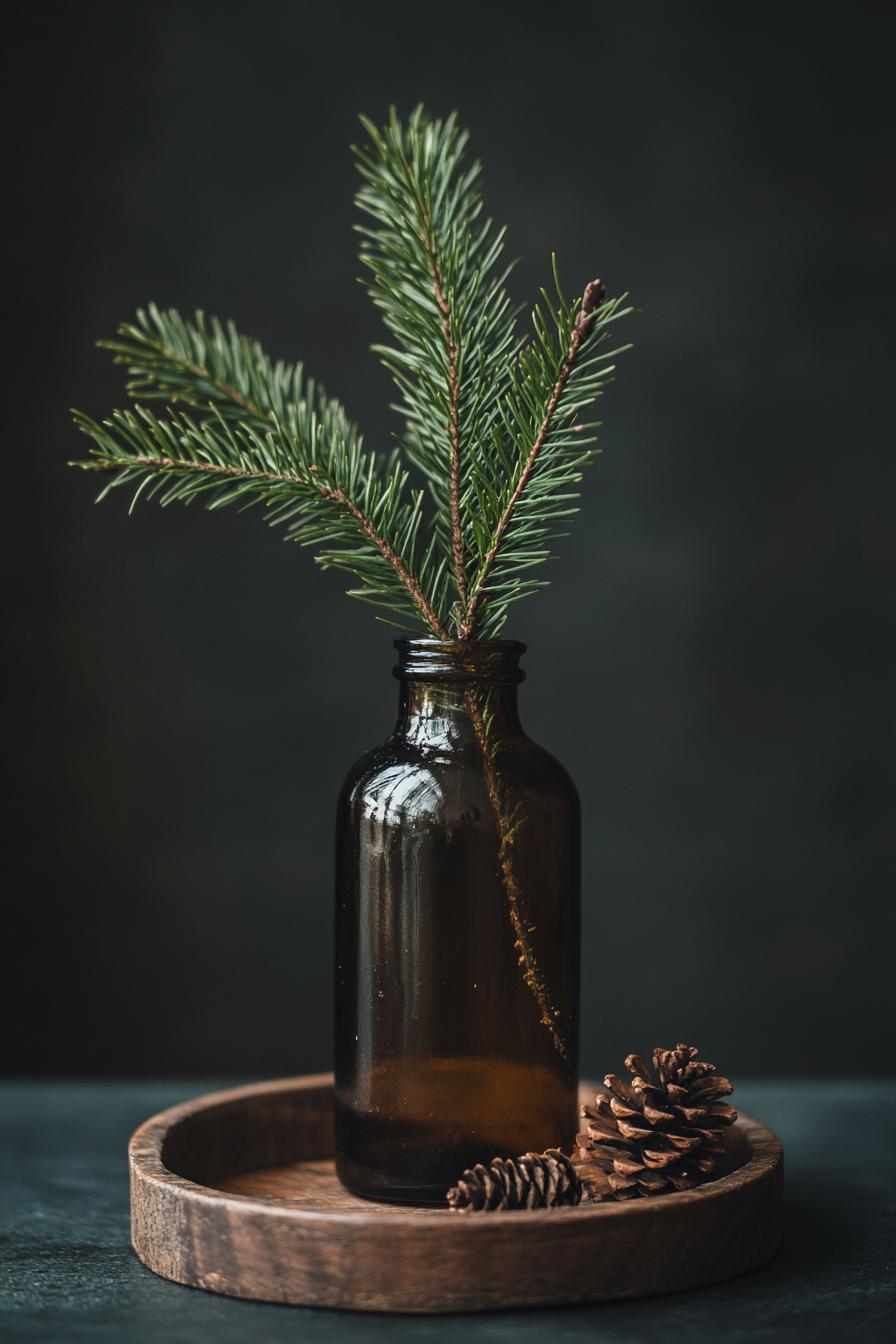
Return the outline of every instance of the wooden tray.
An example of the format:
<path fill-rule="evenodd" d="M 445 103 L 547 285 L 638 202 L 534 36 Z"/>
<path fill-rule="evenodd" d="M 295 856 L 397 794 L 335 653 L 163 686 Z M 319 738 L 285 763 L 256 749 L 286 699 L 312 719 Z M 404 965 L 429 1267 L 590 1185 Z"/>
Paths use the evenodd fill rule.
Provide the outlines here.
<path fill-rule="evenodd" d="M 219 1293 L 274 1302 L 378 1311 L 445 1312 L 596 1301 L 654 1294 L 716 1282 L 762 1265 L 775 1252 L 781 1236 L 782 1149 L 778 1139 L 760 1123 L 743 1115 L 731 1131 L 726 1175 L 696 1190 L 614 1204 L 584 1204 L 575 1208 L 469 1215 L 368 1202 L 348 1194 L 338 1183 L 332 1163 L 332 1076 L 316 1075 L 242 1087 L 201 1097 L 147 1120 L 130 1142 L 132 1237 L 137 1256 L 153 1271 L 170 1280 Z M 595 1084 L 583 1084 L 582 1100 L 593 1099 Z"/>

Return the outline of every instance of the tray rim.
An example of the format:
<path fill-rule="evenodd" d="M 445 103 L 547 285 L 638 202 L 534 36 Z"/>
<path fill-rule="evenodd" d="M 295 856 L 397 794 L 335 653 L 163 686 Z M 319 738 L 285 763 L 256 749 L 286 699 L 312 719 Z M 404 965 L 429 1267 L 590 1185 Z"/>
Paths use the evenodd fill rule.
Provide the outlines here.
<path fill-rule="evenodd" d="M 147 1118 L 131 1135 L 128 1152 L 130 1170 L 144 1182 L 181 1190 L 190 1202 L 239 1208 L 254 1207 L 268 1217 L 331 1226 L 413 1228 L 417 1233 L 436 1228 L 443 1236 L 451 1225 L 464 1229 L 463 1235 L 484 1235 L 506 1226 L 511 1217 L 514 1228 L 544 1225 L 545 1218 L 582 1221 L 597 1219 L 643 1217 L 648 1209 L 653 1217 L 667 1215 L 687 1204 L 722 1199 L 745 1183 L 771 1176 L 783 1163 L 783 1147 L 776 1134 L 760 1121 L 741 1111 L 734 1127 L 746 1138 L 752 1152 L 747 1162 L 726 1175 L 698 1187 L 652 1198 L 600 1203 L 588 1202 L 560 1209 L 516 1210 L 498 1217 L 453 1214 L 447 1209 L 418 1208 L 409 1212 L 392 1205 L 386 1215 L 377 1203 L 351 1210 L 312 1209 L 300 1201 L 275 1201 L 254 1195 L 229 1192 L 197 1183 L 172 1171 L 162 1163 L 161 1148 L 165 1134 L 174 1125 L 205 1109 L 262 1095 L 284 1094 L 333 1086 L 333 1072 L 322 1072 L 245 1084 L 194 1097 Z M 580 1094 L 594 1093 L 601 1084 L 583 1079 L 579 1086 Z"/>

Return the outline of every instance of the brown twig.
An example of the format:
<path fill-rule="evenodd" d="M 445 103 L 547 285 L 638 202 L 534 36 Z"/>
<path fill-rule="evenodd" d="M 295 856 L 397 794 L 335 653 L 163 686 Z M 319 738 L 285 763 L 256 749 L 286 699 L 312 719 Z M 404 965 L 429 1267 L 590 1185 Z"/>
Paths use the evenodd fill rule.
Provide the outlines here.
<path fill-rule="evenodd" d="M 474 691 L 470 688 L 464 695 L 482 755 L 487 793 L 496 819 L 499 837 L 499 864 L 507 900 L 509 917 L 515 937 L 514 948 L 518 955 L 518 963 L 523 969 L 523 979 L 538 1006 L 541 1023 L 549 1030 L 555 1049 L 562 1058 L 568 1058 L 568 1049 L 557 1022 L 558 1012 L 552 1005 L 546 982 L 529 939 L 531 928 L 525 908 L 524 898 L 516 879 L 512 855 L 514 826 L 507 816 L 501 796 L 499 781 L 487 728 Z"/>
<path fill-rule="evenodd" d="M 316 487 L 323 496 L 339 504 L 349 512 L 366 536 L 395 571 L 435 636 L 445 640 L 449 635 L 422 590 L 418 581 L 393 549 L 377 531 L 364 513 L 346 494 L 341 488 L 331 489 L 316 483 Z"/>
<path fill-rule="evenodd" d="M 593 280 L 585 287 L 580 309 L 575 320 L 566 356 L 546 407 L 544 415 L 519 478 L 497 524 L 491 545 L 481 563 L 470 590 L 469 599 L 459 633 L 460 639 L 469 639 L 473 633 L 478 605 L 505 533 L 520 498 L 528 483 L 546 438 L 553 418 L 581 349 L 593 327 L 597 311 L 603 301 L 605 290 L 600 280 Z"/>

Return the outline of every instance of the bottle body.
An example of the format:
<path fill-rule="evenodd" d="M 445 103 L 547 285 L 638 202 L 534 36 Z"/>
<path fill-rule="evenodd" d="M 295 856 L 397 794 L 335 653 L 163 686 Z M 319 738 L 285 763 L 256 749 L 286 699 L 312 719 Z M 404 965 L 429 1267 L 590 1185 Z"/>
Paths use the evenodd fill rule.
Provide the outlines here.
<path fill-rule="evenodd" d="M 479 1161 L 572 1144 L 576 1128 L 579 978 L 579 808 L 574 786 L 560 764 L 524 736 L 516 716 L 516 664 L 523 647 L 500 640 L 469 650 L 439 641 L 400 641 L 401 709 L 394 735 L 355 764 L 341 790 L 337 821 L 336 928 L 336 1169 L 347 1188 L 366 1197 L 419 1204 L 439 1204 L 464 1168 Z"/>

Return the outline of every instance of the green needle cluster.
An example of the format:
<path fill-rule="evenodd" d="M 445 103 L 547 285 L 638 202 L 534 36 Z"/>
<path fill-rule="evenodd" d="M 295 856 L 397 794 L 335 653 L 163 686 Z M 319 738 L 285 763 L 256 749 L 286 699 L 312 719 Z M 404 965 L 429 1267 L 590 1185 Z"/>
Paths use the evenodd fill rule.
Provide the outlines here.
<path fill-rule="evenodd" d="M 136 404 L 99 423 L 77 410 L 74 422 L 92 441 L 90 455 L 74 465 L 109 474 L 100 498 L 121 485 L 164 504 L 201 498 L 206 507 L 263 505 L 267 522 L 281 526 L 287 539 L 314 547 L 319 565 L 344 569 L 355 577 L 349 593 L 375 605 L 391 624 L 445 638 L 492 638 L 502 629 L 510 604 L 545 584 L 529 571 L 543 562 L 576 508 L 582 467 L 594 456 L 596 422 L 588 416 L 613 371 L 612 323 L 633 310 L 592 280 L 574 302 L 564 297 L 556 275 L 532 315 L 532 332 L 524 338 L 506 286 L 510 267 L 502 260 L 504 233 L 483 215 L 479 164 L 466 162 L 467 135 L 453 116 L 434 120 L 418 107 L 403 124 L 394 112 L 382 129 L 362 118 L 370 142 L 353 150 L 363 182 L 356 199 L 364 221 L 358 226 L 369 291 L 383 315 L 390 340 L 375 349 L 395 380 L 404 427 L 396 449 L 371 452 L 341 406 L 296 365 L 272 361 L 257 342 L 201 312 L 191 321 L 151 305 L 119 328 L 117 340 L 100 342 L 128 372 L 127 392 Z"/>

